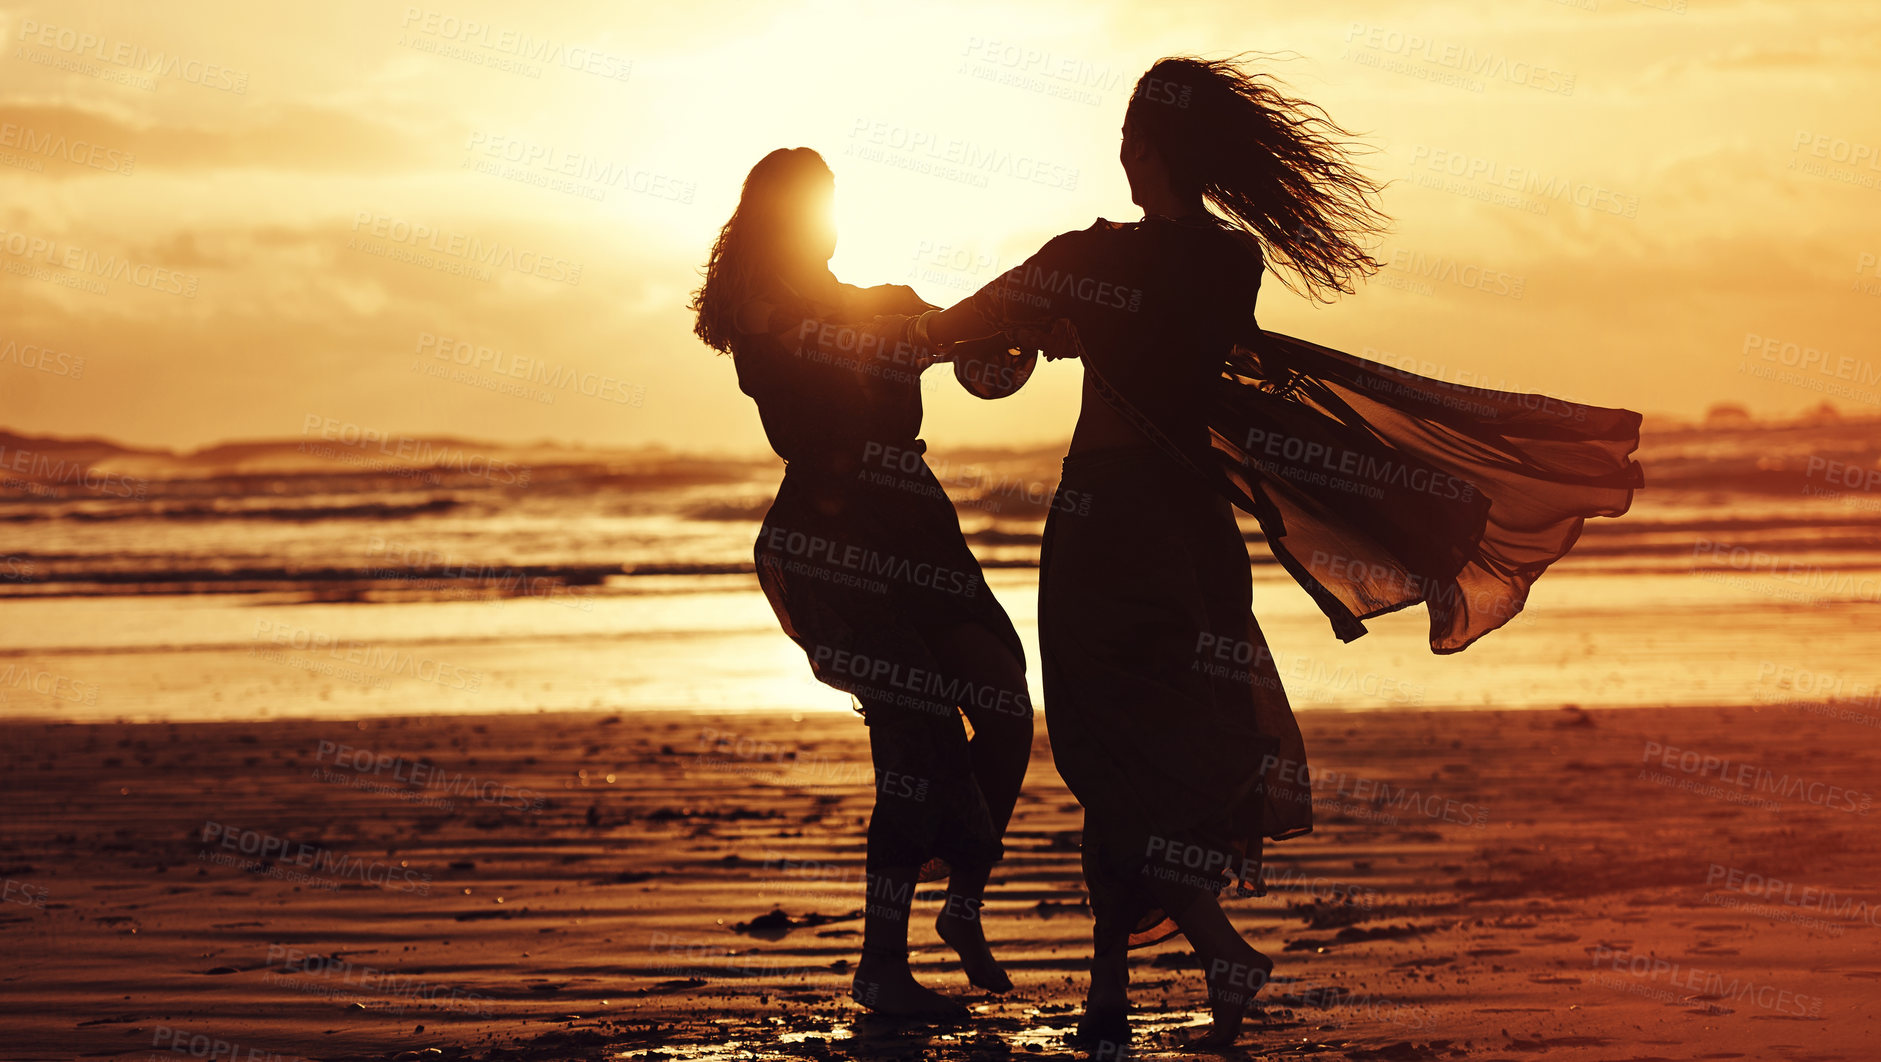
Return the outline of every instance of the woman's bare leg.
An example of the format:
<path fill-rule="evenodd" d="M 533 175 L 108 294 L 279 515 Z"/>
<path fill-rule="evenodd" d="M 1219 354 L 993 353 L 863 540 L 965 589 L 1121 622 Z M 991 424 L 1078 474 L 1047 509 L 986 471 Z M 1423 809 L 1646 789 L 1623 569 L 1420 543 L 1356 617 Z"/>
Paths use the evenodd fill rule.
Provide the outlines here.
<path fill-rule="evenodd" d="M 1093 913 L 1093 954 L 1084 1015 L 1079 1024 L 1079 1033 L 1095 1053 L 1106 1044 L 1112 1045 L 1111 1057 L 1120 1057 L 1129 1040 L 1128 1013 L 1128 938 L 1141 912 L 1130 895 L 1110 880 L 1092 847 L 1087 844 L 1082 861 Z"/>
<path fill-rule="evenodd" d="M 1192 885 L 1153 881 L 1150 889 L 1190 942 L 1203 966 L 1213 1018 L 1213 1028 L 1191 1046 L 1209 1048 L 1232 1046 L 1246 1012 L 1272 972 L 1272 960 L 1247 943 L 1225 914 L 1215 893 Z"/>
<path fill-rule="evenodd" d="M 968 745 L 975 778 L 987 807 L 995 837 L 1003 837 L 1014 810 L 1028 765 L 1033 737 L 1033 715 L 1022 665 L 1001 640 L 981 626 L 961 625 L 934 639 L 934 650 L 947 677 L 965 679 L 974 693 L 971 701 L 960 706 L 975 731 Z M 936 921 L 936 932 L 958 954 L 971 983 L 988 991 L 1003 992 L 1012 989 L 1011 980 L 993 957 L 985 939 L 981 912 L 991 864 L 954 866 L 943 907 Z"/>
<path fill-rule="evenodd" d="M 893 707 L 869 707 L 871 754 L 879 778 L 868 833 L 863 953 L 854 973 L 851 995 L 856 1002 L 880 1013 L 929 1018 L 960 1018 L 967 1013 L 962 1005 L 917 983 L 908 962 L 908 927 L 919 870 L 931 841 L 927 809 L 898 786 L 882 786 L 879 779 L 885 773 L 903 770 L 923 739 L 921 728 L 903 729 L 909 717 L 897 716 Z"/>

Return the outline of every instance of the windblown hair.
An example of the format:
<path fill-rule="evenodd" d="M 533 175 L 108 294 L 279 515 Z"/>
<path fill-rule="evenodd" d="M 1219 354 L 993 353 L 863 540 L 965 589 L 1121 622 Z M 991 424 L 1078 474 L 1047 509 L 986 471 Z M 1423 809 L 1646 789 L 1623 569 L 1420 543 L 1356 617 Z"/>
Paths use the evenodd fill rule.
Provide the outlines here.
<path fill-rule="evenodd" d="M 1316 105 L 1288 96 L 1272 75 L 1245 70 L 1234 61 L 1172 56 L 1158 61 L 1138 80 L 1125 119 L 1132 132 L 1145 138 L 1166 163 L 1179 192 L 1197 192 L 1226 219 L 1254 236 L 1287 288 L 1326 301 L 1353 290 L 1353 281 L 1380 268 L 1364 247 L 1389 221 L 1373 200 L 1381 188 L 1354 165 L 1352 136 Z"/>
<path fill-rule="evenodd" d="M 704 283 L 693 295 L 688 308 L 696 313 L 695 334 L 715 351 L 732 353 L 737 308 L 759 293 L 759 282 L 778 268 L 786 243 L 796 231 L 807 189 L 834 181 L 825 160 L 811 148 L 776 149 L 757 162 L 745 179 L 737 207 L 716 238 L 703 271 Z"/>

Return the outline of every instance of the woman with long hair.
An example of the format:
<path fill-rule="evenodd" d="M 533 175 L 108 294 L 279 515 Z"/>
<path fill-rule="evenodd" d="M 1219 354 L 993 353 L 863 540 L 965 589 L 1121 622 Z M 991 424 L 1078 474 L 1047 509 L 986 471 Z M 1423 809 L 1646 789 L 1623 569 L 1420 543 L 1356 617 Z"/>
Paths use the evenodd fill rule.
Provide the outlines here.
<path fill-rule="evenodd" d="M 1274 963 L 1243 939 L 1218 903 L 1223 887 L 1260 895 L 1262 844 L 1311 831 L 1312 798 L 1303 742 L 1251 605 L 1250 562 L 1231 502 L 1258 518 L 1269 548 L 1348 640 L 1364 632 L 1361 620 L 1421 602 L 1430 609 L 1432 650 L 1452 653 L 1515 615 L 1534 579 L 1572 545 L 1586 516 L 1622 514 L 1638 481 L 1638 414 L 1442 384 L 1258 329 L 1253 312 L 1264 268 L 1304 294 L 1331 299 L 1378 265 L 1365 248 L 1386 221 L 1374 202 L 1378 188 L 1354 165 L 1348 134 L 1322 112 L 1234 62 L 1172 57 L 1158 62 L 1138 81 L 1123 122 L 1120 159 L 1143 220 L 1067 232 L 960 304 L 903 326 L 920 349 L 944 352 L 963 339 L 1061 325 L 1052 355 L 1082 358 L 1083 400 L 1059 487 L 1080 499 L 1075 511 L 1054 504 L 1043 535 L 1039 614 L 1045 705 L 1056 766 L 1085 809 L 1082 859 L 1095 920 L 1092 977 L 1079 1033 L 1089 1041 L 1127 1042 L 1127 949 L 1183 933 L 1201 961 L 1214 1020 L 1200 1045 L 1228 1045 Z M 1000 367 L 1001 346 L 974 356 Z"/>
<path fill-rule="evenodd" d="M 776 499 L 765 517 L 755 549 L 758 578 L 785 632 L 803 648 L 816 678 L 855 697 L 868 726 L 878 794 L 868 829 L 864 942 L 851 995 L 865 1007 L 891 1014 L 959 1017 L 965 1008 L 917 983 L 908 966 L 907 923 L 916 882 L 951 875 L 936 930 L 959 955 L 971 983 L 996 993 L 1012 986 L 987 947 L 978 914 L 1026 770 L 1033 732 L 1022 645 L 964 541 L 952 504 L 922 457 L 920 374 L 929 362 L 893 345 L 855 341 L 857 323 L 932 309 L 904 285 L 860 288 L 838 282 L 827 267 L 837 242 L 831 216 L 834 176 L 816 151 L 798 148 L 773 150 L 750 170 L 735 212 L 717 237 L 692 304 L 699 338 L 732 357 L 740 388 L 755 401 L 769 443 L 788 465 Z"/>

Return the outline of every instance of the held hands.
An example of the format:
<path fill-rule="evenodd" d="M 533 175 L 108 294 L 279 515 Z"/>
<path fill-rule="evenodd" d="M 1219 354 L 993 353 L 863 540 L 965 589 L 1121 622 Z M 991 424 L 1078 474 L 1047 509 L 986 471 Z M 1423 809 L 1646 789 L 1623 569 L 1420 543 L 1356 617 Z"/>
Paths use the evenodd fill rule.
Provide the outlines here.
<path fill-rule="evenodd" d="M 998 399 L 1016 393 L 1032 375 L 1041 351 L 1047 359 L 1081 357 L 1084 352 L 1075 328 L 1068 319 L 1058 318 L 1049 323 L 1008 329 L 987 339 L 962 343 L 951 356 L 957 381 L 970 393 L 982 399 Z"/>
<path fill-rule="evenodd" d="M 1037 350 L 1048 360 L 1082 357 L 1084 351 L 1075 328 L 1069 318 L 1055 318 L 1048 326 L 1023 326 L 1010 333 L 1019 346 L 1027 350 Z"/>
<path fill-rule="evenodd" d="M 950 360 L 952 355 L 950 346 L 936 343 L 928 334 L 928 323 L 938 311 L 930 310 L 918 315 L 885 315 L 874 318 L 869 327 L 871 330 L 879 328 L 896 363 L 906 365 L 917 373 L 933 364 Z"/>

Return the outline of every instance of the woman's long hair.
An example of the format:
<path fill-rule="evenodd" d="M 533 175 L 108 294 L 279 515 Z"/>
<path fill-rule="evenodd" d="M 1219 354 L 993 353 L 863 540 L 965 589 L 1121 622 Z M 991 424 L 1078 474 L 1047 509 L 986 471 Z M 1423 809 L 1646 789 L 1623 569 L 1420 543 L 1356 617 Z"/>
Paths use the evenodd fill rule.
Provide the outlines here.
<path fill-rule="evenodd" d="M 704 282 L 693 295 L 688 307 L 696 313 L 695 334 L 715 351 L 731 353 L 736 331 L 735 319 L 739 306 L 760 293 L 760 282 L 778 273 L 794 241 L 802 237 L 811 191 L 832 187 L 834 177 L 824 159 L 814 150 L 800 147 L 776 149 L 757 162 L 745 179 L 737 207 L 716 238 L 703 271 Z"/>
<path fill-rule="evenodd" d="M 1220 214 L 1258 239 L 1270 264 L 1282 266 L 1301 283 L 1299 288 L 1280 270 L 1275 272 L 1288 288 L 1324 301 L 1353 290 L 1352 281 L 1380 268 L 1363 245 L 1389 222 L 1373 201 L 1381 188 L 1353 164 L 1351 136 L 1316 105 L 1286 95 L 1271 75 L 1246 71 L 1232 61 L 1173 56 L 1159 60 L 1138 81 L 1125 117 L 1131 133 L 1144 137 L 1166 164 L 1179 192 L 1199 192 Z"/>

